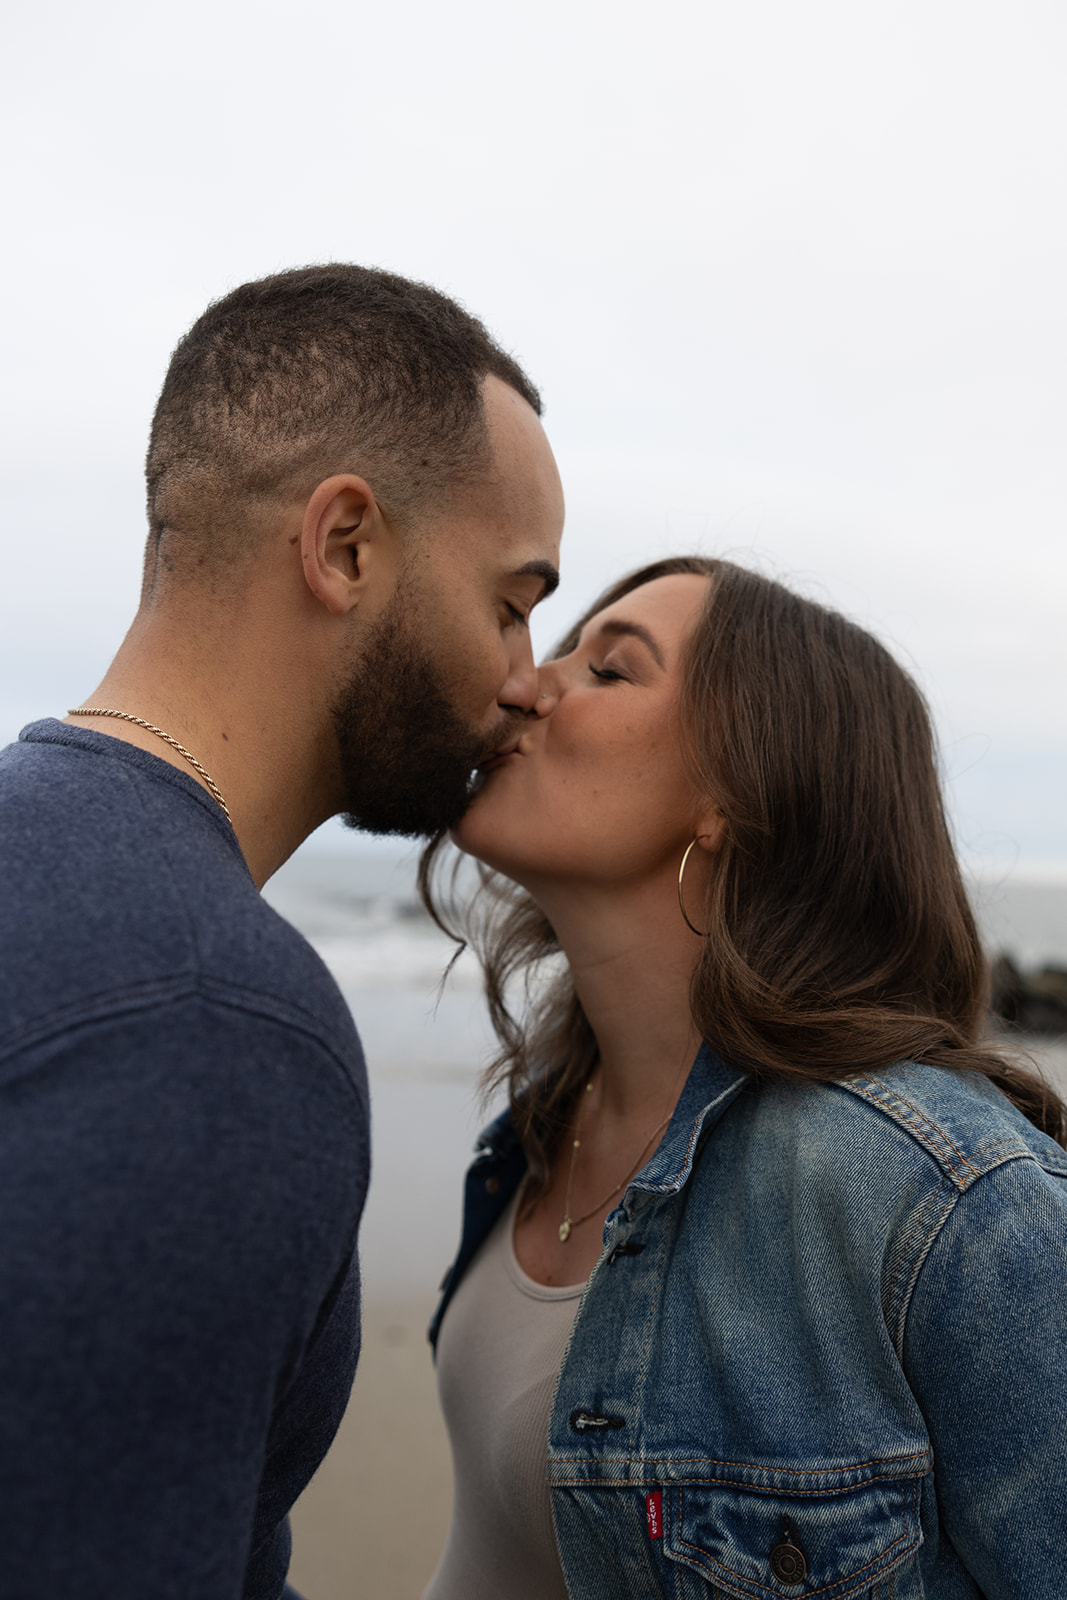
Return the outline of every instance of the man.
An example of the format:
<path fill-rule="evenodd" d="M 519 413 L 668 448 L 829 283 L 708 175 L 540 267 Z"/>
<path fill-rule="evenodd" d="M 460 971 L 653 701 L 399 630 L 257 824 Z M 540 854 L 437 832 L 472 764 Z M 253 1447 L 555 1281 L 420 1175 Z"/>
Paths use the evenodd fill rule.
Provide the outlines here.
<path fill-rule="evenodd" d="M 381 272 L 335 265 L 292 272 L 242 287 L 209 309 L 177 348 L 156 411 L 147 463 L 150 528 L 140 609 L 103 682 L 66 720 L 34 724 L 0 758 L 0 956 L 6 981 L 0 1005 L 0 1296 L 0 1489 L 4 1511 L 2 1594 L 25 1600 L 208 1600 L 281 1595 L 289 1556 L 287 1511 L 324 1454 L 343 1411 L 359 1347 L 356 1233 L 367 1181 L 367 1094 L 359 1041 L 338 991 L 307 944 L 263 903 L 257 889 L 316 825 L 337 812 L 369 831 L 429 835 L 463 813 L 471 770 L 508 746 L 537 692 L 526 619 L 555 581 L 563 504 L 534 389 L 477 322 L 436 291 Z"/>

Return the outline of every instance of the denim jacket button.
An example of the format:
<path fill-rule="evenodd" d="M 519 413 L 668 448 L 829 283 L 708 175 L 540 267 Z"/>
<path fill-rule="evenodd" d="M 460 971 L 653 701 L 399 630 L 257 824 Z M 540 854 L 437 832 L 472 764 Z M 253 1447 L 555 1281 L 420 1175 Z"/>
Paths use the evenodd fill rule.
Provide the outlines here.
<path fill-rule="evenodd" d="M 499 1178 L 492 1176 L 487 1179 L 485 1183 L 485 1189 L 486 1193 L 492 1196 L 498 1194 L 500 1187 L 500 1182 Z"/>
<path fill-rule="evenodd" d="M 801 1551 L 791 1543 L 783 1542 L 776 1546 L 770 1553 L 770 1566 L 774 1577 L 785 1586 L 797 1585 L 803 1582 L 807 1574 L 806 1560 Z"/>

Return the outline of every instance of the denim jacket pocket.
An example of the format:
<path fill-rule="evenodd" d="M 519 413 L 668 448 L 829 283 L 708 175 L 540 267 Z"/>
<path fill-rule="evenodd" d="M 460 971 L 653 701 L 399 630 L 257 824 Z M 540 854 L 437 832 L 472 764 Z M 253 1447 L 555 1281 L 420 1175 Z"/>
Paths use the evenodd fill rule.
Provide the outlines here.
<path fill-rule="evenodd" d="M 921 1542 L 919 1511 L 920 1478 L 879 1481 L 838 1493 L 778 1493 L 738 1485 L 681 1483 L 668 1488 L 663 1497 L 663 1556 L 689 1571 L 678 1574 L 672 1600 L 708 1600 L 709 1594 L 735 1600 L 921 1600 L 923 1590 L 914 1556 Z"/>

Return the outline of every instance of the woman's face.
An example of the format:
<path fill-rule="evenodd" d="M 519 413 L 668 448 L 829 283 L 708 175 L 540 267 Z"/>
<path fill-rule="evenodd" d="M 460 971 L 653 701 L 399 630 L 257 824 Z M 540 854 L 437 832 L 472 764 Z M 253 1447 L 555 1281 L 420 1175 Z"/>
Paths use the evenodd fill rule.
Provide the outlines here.
<path fill-rule="evenodd" d="M 663 577 L 641 586 L 598 613 L 585 626 L 574 651 L 541 667 L 536 715 L 529 716 L 515 751 L 487 765 L 482 788 L 452 835 L 459 847 L 535 891 L 538 884 L 569 880 L 605 883 L 639 880 L 677 869 L 683 849 L 699 828 L 701 810 L 683 766 L 678 718 L 682 650 L 704 604 L 709 578 L 686 574 Z"/>

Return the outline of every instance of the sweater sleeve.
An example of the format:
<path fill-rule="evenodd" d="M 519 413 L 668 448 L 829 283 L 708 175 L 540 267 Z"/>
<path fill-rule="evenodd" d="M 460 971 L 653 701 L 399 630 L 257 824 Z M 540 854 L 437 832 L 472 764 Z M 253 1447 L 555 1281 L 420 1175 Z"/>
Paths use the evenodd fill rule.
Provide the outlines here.
<path fill-rule="evenodd" d="M 904 1367 L 927 1420 L 933 1446 L 940 1517 L 960 1559 L 988 1600 L 1056 1600 L 1063 1594 L 1062 1531 L 1067 1488 L 1067 1183 L 1029 1160 L 1016 1160 L 991 1170 L 960 1197 L 931 1246 L 916 1285 L 905 1331 Z"/>
<path fill-rule="evenodd" d="M 0 1081 L 0 1201 L 5 1229 L 0 1261 L 0 1494 L 5 1508 L 4 1591 L 26 1600 L 178 1600 L 276 1600 L 283 1590 L 288 1554 L 287 1511 L 325 1452 L 343 1410 L 358 1349 L 358 1273 L 353 1245 L 367 1179 L 366 1097 L 314 1035 L 240 1005 L 191 998 L 70 1026 L 21 1057 L 17 1081 Z"/>

